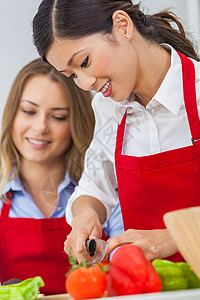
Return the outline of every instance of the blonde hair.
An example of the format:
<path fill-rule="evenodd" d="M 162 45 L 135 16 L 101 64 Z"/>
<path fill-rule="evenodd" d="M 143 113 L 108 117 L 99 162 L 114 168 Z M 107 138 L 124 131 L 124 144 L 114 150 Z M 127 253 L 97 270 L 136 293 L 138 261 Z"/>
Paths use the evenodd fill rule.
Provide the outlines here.
<path fill-rule="evenodd" d="M 5 107 L 2 120 L 1 144 L 0 147 L 0 175 L 1 183 L 0 190 L 2 195 L 7 181 L 15 179 L 20 170 L 20 154 L 14 144 L 11 135 L 12 127 L 19 105 L 21 96 L 28 81 L 35 76 L 40 75 L 46 76 L 53 81 L 58 82 L 65 92 L 67 101 L 68 101 L 70 112 L 70 122 L 72 138 L 70 146 L 66 151 L 66 171 L 68 170 L 70 177 L 76 182 L 79 180 L 83 171 L 85 153 L 93 137 L 94 123 L 94 115 L 91 106 L 92 95 L 88 92 L 82 90 L 75 85 L 73 81 L 55 70 L 51 65 L 39 58 L 31 62 L 21 69 L 21 70 L 16 77 L 12 85 Z M 12 171 L 13 176 L 9 177 Z"/>

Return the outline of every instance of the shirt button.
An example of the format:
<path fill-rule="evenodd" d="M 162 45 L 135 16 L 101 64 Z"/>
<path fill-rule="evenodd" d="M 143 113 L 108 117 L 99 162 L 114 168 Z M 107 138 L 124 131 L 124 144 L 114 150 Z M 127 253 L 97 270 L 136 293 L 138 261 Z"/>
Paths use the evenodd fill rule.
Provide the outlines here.
<path fill-rule="evenodd" d="M 61 209 L 61 207 L 57 207 L 57 211 L 60 211 Z"/>

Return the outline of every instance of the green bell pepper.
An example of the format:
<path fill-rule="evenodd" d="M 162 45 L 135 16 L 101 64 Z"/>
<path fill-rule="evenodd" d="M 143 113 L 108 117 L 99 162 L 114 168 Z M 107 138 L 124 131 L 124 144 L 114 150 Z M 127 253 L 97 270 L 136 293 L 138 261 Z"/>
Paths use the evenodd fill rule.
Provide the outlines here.
<path fill-rule="evenodd" d="M 174 263 L 168 260 L 158 259 L 152 262 L 157 272 L 161 278 L 163 283 L 163 291 L 186 289 L 200 288 L 200 280 L 195 274 L 187 263 L 183 262 Z"/>
<path fill-rule="evenodd" d="M 40 287 L 44 286 L 44 283 L 41 277 L 40 276 L 36 276 L 36 277 L 28 279 L 16 284 L 12 284 L 3 286 L 0 287 L 0 299 L 13 300 L 37 300 L 38 292 L 38 291 Z"/>
<path fill-rule="evenodd" d="M 157 259 L 152 262 L 152 263 L 161 279 L 163 284 L 162 291 L 182 290 L 183 290 L 188 288 L 189 284 L 188 276 L 184 270 L 178 265 L 177 264 L 167 260 Z"/>
<path fill-rule="evenodd" d="M 180 266 L 186 274 L 188 277 L 189 282 L 188 287 L 188 289 L 199 288 L 200 288 L 200 280 L 192 270 L 190 266 L 186 263 L 184 262 L 178 262 L 180 263 L 176 263 L 176 265 Z"/>

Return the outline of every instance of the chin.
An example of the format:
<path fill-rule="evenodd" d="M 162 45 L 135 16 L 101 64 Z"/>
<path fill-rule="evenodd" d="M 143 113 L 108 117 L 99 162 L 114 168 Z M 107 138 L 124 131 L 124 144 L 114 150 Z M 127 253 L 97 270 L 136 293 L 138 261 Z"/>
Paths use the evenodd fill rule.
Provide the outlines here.
<path fill-rule="evenodd" d="M 130 96 L 125 96 L 123 97 L 111 97 L 112 100 L 116 102 L 121 102 L 128 98 Z"/>
<path fill-rule="evenodd" d="M 121 87 L 121 91 L 124 93 L 118 93 L 117 95 L 117 93 L 113 95 L 110 96 L 113 101 L 117 102 L 121 102 L 129 98 L 132 94 L 133 93 L 132 90 L 128 91 L 129 90 L 123 90 L 123 87 Z"/>

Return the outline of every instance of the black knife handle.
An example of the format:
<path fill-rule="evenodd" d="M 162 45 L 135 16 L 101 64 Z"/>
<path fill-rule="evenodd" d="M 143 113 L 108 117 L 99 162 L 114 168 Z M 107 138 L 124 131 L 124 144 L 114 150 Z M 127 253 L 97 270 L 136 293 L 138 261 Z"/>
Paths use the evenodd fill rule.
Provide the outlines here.
<path fill-rule="evenodd" d="M 85 243 L 86 245 L 86 249 L 90 256 L 93 257 L 96 251 L 96 245 L 97 247 L 95 239 L 89 240 L 88 238 Z"/>

